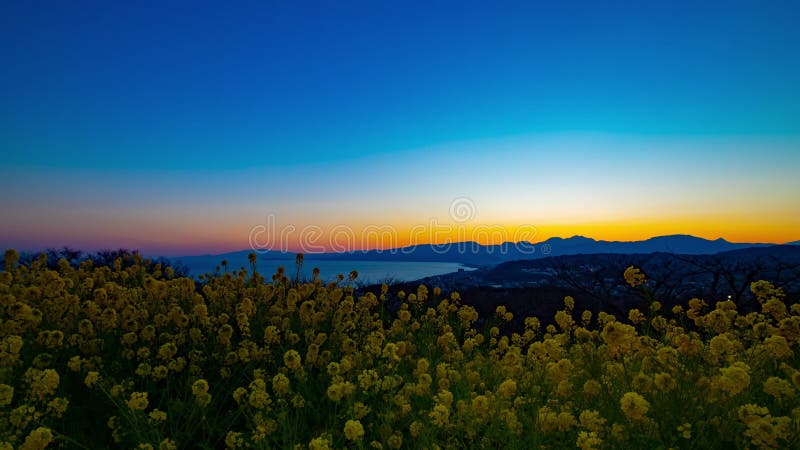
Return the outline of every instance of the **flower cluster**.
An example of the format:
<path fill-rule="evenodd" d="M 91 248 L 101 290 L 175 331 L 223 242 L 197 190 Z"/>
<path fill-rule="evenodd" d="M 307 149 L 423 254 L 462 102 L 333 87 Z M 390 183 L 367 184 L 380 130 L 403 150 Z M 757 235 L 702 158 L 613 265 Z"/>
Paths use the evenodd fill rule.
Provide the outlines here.
<path fill-rule="evenodd" d="M 553 319 L 529 317 L 515 322 L 513 312 L 502 306 L 483 319 L 460 295 L 420 285 L 414 292 L 357 292 L 351 284 L 357 272 L 334 282 L 290 280 L 282 270 L 268 278 L 245 268 L 195 280 L 179 277 L 139 257 L 107 267 L 94 267 L 91 261 L 50 271 L 43 259 L 19 266 L 15 252 L 6 252 L 6 270 L 0 274 L 0 449 L 62 447 L 168 449 L 196 447 L 329 449 L 338 448 L 788 448 L 800 440 L 800 305 L 788 302 L 784 292 L 764 280 L 751 285 L 762 309 L 742 314 L 731 300 L 709 304 L 697 298 L 666 313 L 655 300 L 649 307 L 625 312 L 576 311 L 576 298 L 568 297 Z M 639 293 L 649 289 L 644 273 L 631 266 L 622 276 Z"/>

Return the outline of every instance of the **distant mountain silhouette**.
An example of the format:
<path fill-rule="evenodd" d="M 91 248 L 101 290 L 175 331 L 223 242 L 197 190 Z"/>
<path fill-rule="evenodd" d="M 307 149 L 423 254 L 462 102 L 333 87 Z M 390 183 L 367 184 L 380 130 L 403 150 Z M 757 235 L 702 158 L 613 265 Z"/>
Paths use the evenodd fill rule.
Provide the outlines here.
<path fill-rule="evenodd" d="M 508 242 L 496 245 L 483 245 L 473 242 L 464 242 L 445 245 L 417 245 L 398 249 L 362 251 L 334 254 L 324 254 L 325 258 L 352 260 L 421 261 L 446 261 L 480 265 L 490 265 L 513 260 L 533 259 L 550 256 L 603 253 L 628 254 L 663 252 L 681 254 L 711 254 L 743 248 L 772 245 L 756 243 L 732 243 L 723 239 L 709 240 L 687 235 L 673 235 L 650 238 L 642 241 L 611 241 L 597 240 L 581 236 L 566 238 L 556 237 L 534 244 L 528 242 L 512 243 Z"/>
<path fill-rule="evenodd" d="M 800 245 L 800 240 L 796 241 L 786 243 L 786 245 Z"/>
<path fill-rule="evenodd" d="M 578 236 L 567 238 L 554 237 L 538 243 L 521 242 L 492 245 L 482 245 L 475 242 L 464 242 L 440 245 L 424 244 L 386 250 L 355 251 L 340 253 L 305 254 L 307 263 L 312 265 L 314 260 L 406 261 L 431 262 L 455 262 L 477 266 L 489 266 L 509 261 L 533 259 L 555 256 L 587 254 L 645 254 L 659 252 L 699 255 L 710 254 L 746 248 L 770 246 L 775 244 L 751 243 L 733 243 L 723 239 L 709 240 L 689 235 L 671 235 L 655 237 L 640 241 L 607 241 Z M 249 267 L 247 256 L 251 251 L 244 250 L 236 252 L 214 255 L 185 256 L 176 259 L 191 267 L 212 267 L 219 264 L 223 259 L 228 261 L 231 268 Z M 294 261 L 295 253 L 290 252 L 268 251 L 258 253 L 258 260 L 286 260 L 288 265 Z"/>
<path fill-rule="evenodd" d="M 604 253 L 615 253 L 628 254 L 662 252 L 681 254 L 711 254 L 743 248 L 774 245 L 775 244 L 752 243 L 732 243 L 724 239 L 709 240 L 689 235 L 670 235 L 655 237 L 641 241 L 598 241 L 580 236 L 576 236 L 568 239 L 554 238 L 548 239 L 545 243 L 550 244 L 552 256 L 575 254 Z"/>

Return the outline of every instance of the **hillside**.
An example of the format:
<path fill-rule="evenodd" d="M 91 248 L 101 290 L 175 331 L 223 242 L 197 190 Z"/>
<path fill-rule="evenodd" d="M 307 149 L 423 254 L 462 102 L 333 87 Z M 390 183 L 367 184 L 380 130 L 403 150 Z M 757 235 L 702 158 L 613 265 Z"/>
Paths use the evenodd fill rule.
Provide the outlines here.
<path fill-rule="evenodd" d="M 750 283 L 759 279 L 770 279 L 792 296 L 800 296 L 800 247 L 784 245 L 741 249 L 710 255 L 682 255 L 662 252 L 642 254 L 610 254 L 570 255 L 506 262 L 493 267 L 426 278 L 416 282 L 400 284 L 396 289 L 414 289 L 419 283 L 460 291 L 481 313 L 488 313 L 498 305 L 506 305 L 525 314 L 551 318 L 558 307 L 560 299 L 567 295 L 574 296 L 577 306 L 596 312 L 602 310 L 620 312 L 637 305 L 640 299 L 627 285 L 622 274 L 629 265 L 639 267 L 647 275 L 649 285 L 657 296 L 669 306 L 686 302 L 692 298 L 702 298 L 714 301 L 731 298 L 746 311 L 756 307 L 748 289 Z"/>

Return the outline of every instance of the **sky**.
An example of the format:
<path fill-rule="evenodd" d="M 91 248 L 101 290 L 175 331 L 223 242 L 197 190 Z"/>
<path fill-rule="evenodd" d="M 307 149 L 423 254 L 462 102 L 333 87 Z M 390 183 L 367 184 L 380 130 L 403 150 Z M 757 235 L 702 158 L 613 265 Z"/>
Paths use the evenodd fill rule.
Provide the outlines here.
<path fill-rule="evenodd" d="M 800 239 L 800 132 L 800 4 L 794 1 L 608 2 L 237 2 L 234 6 L 202 2 L 85 2 L 2 2 L 0 10 L 0 247 L 34 250 L 65 245 L 88 250 L 125 247 L 168 256 L 226 252 L 281 242 L 289 249 L 305 248 L 310 236 L 330 249 L 333 235 L 352 240 L 354 248 L 464 239 L 486 242 L 579 235 L 611 240 L 636 240 L 664 234 L 685 234 L 743 242 L 786 242 Z M 384 230 L 374 243 L 364 230 Z"/>

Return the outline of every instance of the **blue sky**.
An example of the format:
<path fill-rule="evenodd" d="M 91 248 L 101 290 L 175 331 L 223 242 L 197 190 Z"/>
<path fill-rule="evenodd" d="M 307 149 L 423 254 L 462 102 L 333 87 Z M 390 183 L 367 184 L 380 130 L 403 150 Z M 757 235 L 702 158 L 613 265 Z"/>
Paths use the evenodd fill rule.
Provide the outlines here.
<path fill-rule="evenodd" d="M 592 200 L 548 184 L 532 185 L 525 173 L 498 178 L 484 173 L 549 162 L 563 176 L 575 175 L 572 190 L 615 195 L 621 177 L 664 180 L 656 204 L 689 212 L 702 209 L 697 190 L 683 194 L 686 177 L 660 170 L 666 163 L 709 176 L 699 186 L 735 217 L 737 198 L 712 197 L 731 179 L 758 198 L 774 194 L 783 201 L 761 215 L 781 210 L 782 230 L 794 226 L 791 216 L 798 211 L 789 173 L 800 167 L 800 57 L 800 4 L 792 2 L 566 2 L 544 5 L 533 2 L 370 2 L 214 3 L 198 2 L 51 2 L 7 2 L 0 6 L 0 175 L 0 187 L 16 195 L 1 202 L 18 210 L 15 228 L 3 229 L 8 245 L 67 242 L 91 245 L 78 231 L 41 227 L 35 235 L 20 232 L 26 222 L 71 217 L 78 203 L 97 214 L 85 227 L 106 226 L 121 217 L 114 210 L 137 208 L 137 216 L 176 235 L 180 220 L 168 213 L 182 204 L 211 208 L 205 221 L 227 214 L 253 218 L 268 208 L 286 212 L 287 220 L 309 216 L 328 224 L 326 203 L 307 199 L 356 187 L 334 174 L 356 174 L 381 195 L 342 196 L 336 210 L 361 222 L 397 220 L 390 213 L 369 215 L 388 202 L 403 211 L 408 222 L 431 217 L 435 208 L 447 210 L 446 198 L 469 196 L 515 208 L 514 220 L 546 222 L 569 235 L 571 225 L 591 223 L 595 216 L 565 215 L 546 220 L 525 211 L 538 207 L 516 193 L 536 187 L 554 192 L 542 204 L 575 201 L 576 209 Z M 616 175 L 587 181 L 594 167 L 605 167 Z M 740 238 L 757 234 L 726 232 L 722 225 L 718 235 Z M 508 220 L 496 211 L 484 220 Z M 117 236 L 123 245 L 131 237 L 127 231 Z M 429 173 L 422 161 L 437 165 Z M 403 183 L 419 175 L 421 183 Z M 619 216 L 637 217 L 634 209 Z"/>

